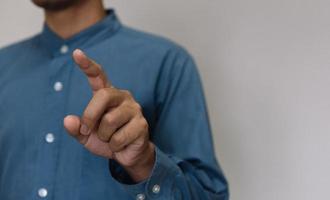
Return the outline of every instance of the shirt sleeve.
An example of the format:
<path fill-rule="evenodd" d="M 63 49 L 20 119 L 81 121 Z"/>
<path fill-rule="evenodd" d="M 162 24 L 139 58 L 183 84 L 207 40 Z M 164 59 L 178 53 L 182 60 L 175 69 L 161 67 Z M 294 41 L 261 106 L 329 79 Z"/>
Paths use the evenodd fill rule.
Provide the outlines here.
<path fill-rule="evenodd" d="M 155 97 L 157 105 L 157 117 L 156 122 L 151 131 L 151 139 L 156 146 L 156 161 L 150 176 L 146 181 L 136 184 L 133 183 L 129 177 L 119 165 L 114 161 L 110 161 L 110 170 L 114 178 L 135 198 L 140 200 L 147 199 L 210 200 L 229 200 L 228 185 L 215 157 L 211 133 L 205 100 L 199 75 L 195 63 L 189 54 L 183 49 L 178 47 L 169 51 L 164 59 L 163 65 L 159 74 Z"/>

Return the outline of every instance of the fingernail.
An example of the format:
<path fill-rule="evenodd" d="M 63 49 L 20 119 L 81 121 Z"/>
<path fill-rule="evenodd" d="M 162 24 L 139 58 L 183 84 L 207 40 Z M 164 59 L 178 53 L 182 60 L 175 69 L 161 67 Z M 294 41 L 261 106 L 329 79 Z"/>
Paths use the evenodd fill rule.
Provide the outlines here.
<path fill-rule="evenodd" d="M 85 55 L 85 54 L 80 48 L 79 51 L 84 57 Z"/>
<path fill-rule="evenodd" d="M 89 131 L 88 127 L 84 124 L 82 124 L 80 130 L 81 134 L 84 135 L 89 135 Z"/>

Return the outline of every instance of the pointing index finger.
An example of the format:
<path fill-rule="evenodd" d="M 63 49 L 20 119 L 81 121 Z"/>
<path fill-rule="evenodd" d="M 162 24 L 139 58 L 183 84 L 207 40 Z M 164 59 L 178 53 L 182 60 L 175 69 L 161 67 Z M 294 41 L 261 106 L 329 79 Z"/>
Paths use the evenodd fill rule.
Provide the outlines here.
<path fill-rule="evenodd" d="M 102 69 L 101 66 L 94 61 L 88 57 L 86 55 L 82 50 L 78 49 L 76 49 L 73 53 L 73 58 L 76 63 L 83 72 L 84 72 L 88 79 L 89 83 L 91 87 L 94 92 L 100 89 L 107 87 L 111 87 L 111 83 L 108 80 L 105 73 Z"/>

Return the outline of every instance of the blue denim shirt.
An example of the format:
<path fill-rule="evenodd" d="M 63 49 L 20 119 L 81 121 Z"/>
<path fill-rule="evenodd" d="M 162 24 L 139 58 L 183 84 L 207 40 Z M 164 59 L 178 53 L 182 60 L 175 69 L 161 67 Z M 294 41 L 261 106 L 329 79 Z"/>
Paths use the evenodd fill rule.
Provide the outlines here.
<path fill-rule="evenodd" d="M 121 25 L 114 12 L 109 10 L 107 18 L 66 40 L 61 39 L 45 25 L 41 33 L 33 37 L 9 46 L 0 50 L 0 200 L 30 200 L 43 199 L 66 200 L 104 200 L 145 199 L 213 199 L 224 200 L 228 199 L 228 189 L 226 180 L 219 167 L 215 157 L 205 102 L 200 80 L 194 61 L 183 48 L 165 39 L 137 31 Z M 72 51 L 77 48 L 82 49 L 92 58 L 102 65 L 113 85 L 118 88 L 130 90 L 138 103 L 142 106 L 144 115 L 149 123 L 151 139 L 156 146 L 156 162 L 149 178 L 142 183 L 134 183 L 120 166 L 115 161 L 96 156 L 89 152 L 74 139 L 67 134 L 63 126 L 63 118 L 69 114 L 81 115 L 92 95 L 86 78 L 74 63 L 71 56 Z"/>

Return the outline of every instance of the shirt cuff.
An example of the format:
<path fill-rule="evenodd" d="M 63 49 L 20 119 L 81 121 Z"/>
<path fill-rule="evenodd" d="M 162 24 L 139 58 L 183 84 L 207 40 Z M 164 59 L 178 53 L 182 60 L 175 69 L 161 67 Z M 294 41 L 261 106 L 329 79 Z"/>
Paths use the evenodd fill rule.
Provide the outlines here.
<path fill-rule="evenodd" d="M 156 147 L 155 148 L 155 152 L 156 158 L 154 166 L 152 170 L 151 174 L 148 179 L 142 182 L 138 183 L 134 183 L 134 182 L 120 165 L 116 161 L 112 160 L 109 161 L 109 167 L 111 174 L 115 181 L 122 185 L 132 196 L 138 200 L 151 199 L 165 199 L 171 197 L 171 189 L 176 176 L 180 173 L 180 169 L 177 165 L 171 158 Z"/>

